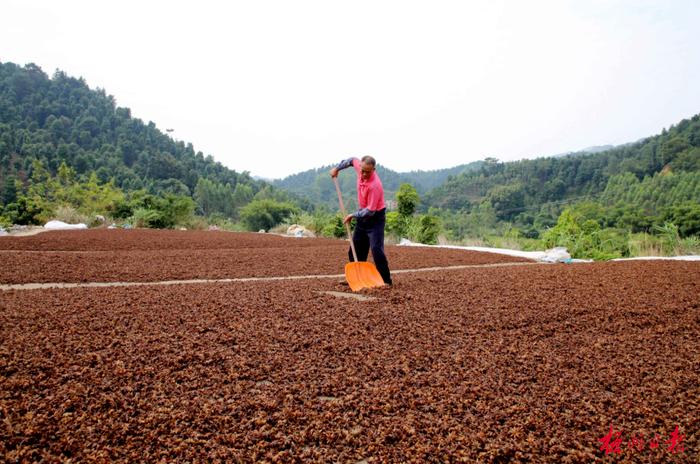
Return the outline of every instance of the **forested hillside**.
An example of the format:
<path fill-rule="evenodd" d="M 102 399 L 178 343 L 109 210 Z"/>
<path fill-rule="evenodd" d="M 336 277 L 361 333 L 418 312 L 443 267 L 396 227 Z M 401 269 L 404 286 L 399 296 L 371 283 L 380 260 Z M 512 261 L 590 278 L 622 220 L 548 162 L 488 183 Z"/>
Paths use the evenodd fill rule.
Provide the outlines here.
<path fill-rule="evenodd" d="M 113 97 L 57 70 L 50 79 L 38 66 L 0 63 L 0 227 L 15 224 L 40 224 L 54 217 L 97 225 L 93 219 L 101 216 L 129 227 L 204 227 L 211 223 L 252 230 L 271 229 L 281 223 L 295 221 L 322 235 L 344 235 L 333 184 L 328 174 L 331 164 L 275 181 L 274 186 L 225 167 L 184 142 L 175 142 L 152 123 L 132 117 L 129 109 L 118 107 Z M 695 116 L 638 142 L 595 153 L 582 153 L 504 163 L 492 158 L 443 170 L 398 173 L 382 166 L 380 156 L 378 170 L 384 184 L 387 200 L 397 200 L 397 209 L 387 216 L 387 235 L 435 244 L 441 235 L 452 241 L 473 240 L 499 247 L 502 239 L 521 241 L 504 246 L 567 246 L 579 257 L 607 258 L 648 252 L 649 247 L 664 247 L 653 252 L 668 254 L 700 250 L 700 116 Z M 340 176 L 348 209 L 355 209 L 355 173 L 347 172 Z M 645 245 L 634 251 L 640 239 Z"/>
<path fill-rule="evenodd" d="M 545 248 L 555 246 L 566 246 L 574 257 L 602 259 L 625 256 L 697 253 L 700 248 L 700 117 L 696 115 L 673 126 L 659 134 L 634 143 L 595 153 L 582 153 L 504 163 L 492 158 L 486 159 L 481 169 L 456 176 L 423 197 L 421 208 L 440 218 L 443 232 L 453 240 L 475 240 L 497 246 Z"/>
<path fill-rule="evenodd" d="M 192 198 L 199 213 L 205 215 L 217 214 L 227 217 L 236 217 L 239 210 L 257 196 L 286 198 L 285 194 L 271 190 L 268 184 L 252 179 L 247 172 L 239 173 L 226 167 L 181 141 L 177 142 L 159 130 L 153 122 L 146 123 L 132 116 L 130 109 L 117 106 L 114 98 L 101 89 L 91 90 L 84 80 L 67 76 L 64 72 L 56 71 L 51 78 L 33 63 L 22 67 L 12 63 L 0 63 L 0 208 L 7 207 L 9 220 L 23 222 L 40 220 L 26 211 L 28 201 L 35 203 L 44 201 L 42 208 L 53 208 L 44 198 L 28 198 L 29 189 L 36 182 L 56 177 L 63 164 L 73 178 L 72 182 L 87 182 L 91 175 L 95 184 L 107 184 L 126 193 L 140 191 L 159 197 L 167 195 Z M 44 211 L 43 220 L 52 212 Z"/>
<path fill-rule="evenodd" d="M 502 163 L 490 158 L 480 169 L 457 176 L 427 194 L 424 205 L 458 211 L 468 211 L 486 201 L 490 203 L 499 219 L 509 221 L 518 220 L 527 222 L 530 215 L 548 212 L 553 205 L 580 200 L 599 200 L 609 204 L 621 202 L 643 207 L 650 213 L 656 213 L 658 209 L 689 201 L 700 202 L 700 191 L 696 189 L 700 168 L 700 117 L 696 115 L 688 120 L 684 120 L 660 134 L 629 145 L 593 154 L 581 154 Z M 622 195 L 618 193 L 620 183 L 635 187 Z M 647 201 L 640 190 L 647 192 L 656 201 Z M 652 179 L 656 176 L 666 176 L 666 180 Z M 632 191 L 637 192 L 635 198 L 630 197 Z"/>

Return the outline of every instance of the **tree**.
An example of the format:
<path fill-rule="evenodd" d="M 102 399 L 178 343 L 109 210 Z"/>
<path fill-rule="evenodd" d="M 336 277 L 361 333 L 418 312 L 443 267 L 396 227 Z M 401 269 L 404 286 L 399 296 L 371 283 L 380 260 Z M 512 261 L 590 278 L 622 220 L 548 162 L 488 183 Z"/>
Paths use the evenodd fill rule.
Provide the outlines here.
<path fill-rule="evenodd" d="M 412 216 L 415 212 L 420 200 L 419 196 L 415 188 L 409 184 L 405 183 L 400 186 L 396 196 L 398 204 L 398 209 L 399 215 L 405 218 Z"/>
<path fill-rule="evenodd" d="M 690 148 L 691 146 L 685 137 L 677 135 L 666 141 L 660 146 L 659 152 L 662 164 L 666 164 L 673 161 L 677 155 Z"/>
<path fill-rule="evenodd" d="M 678 225 L 678 231 L 681 237 L 687 237 L 693 235 L 700 235 L 700 205 L 693 202 L 688 202 L 669 208 L 663 216 L 664 220 L 674 224 Z"/>
<path fill-rule="evenodd" d="M 419 243 L 428 244 L 436 244 L 440 229 L 440 223 L 437 217 L 430 215 L 422 215 L 418 221 L 418 225 L 417 236 L 415 237 Z"/>
<path fill-rule="evenodd" d="M 58 177 L 59 183 L 63 186 L 67 186 L 71 184 L 74 180 L 76 175 L 75 170 L 69 167 L 64 160 L 59 167 L 58 172 Z"/>
<path fill-rule="evenodd" d="M 162 223 L 156 226 L 160 228 L 172 228 L 176 225 L 185 221 L 193 215 L 195 207 L 195 203 L 189 196 L 168 194 L 158 202 L 158 208 L 162 215 Z"/>
<path fill-rule="evenodd" d="M 499 219 L 509 220 L 523 210 L 524 204 L 524 195 L 523 186 L 518 183 L 513 185 L 500 185 L 491 189 L 488 196 L 489 201 L 493 206 Z"/>
<path fill-rule="evenodd" d="M 239 208 L 251 201 L 254 195 L 253 188 L 249 185 L 241 183 L 237 183 L 233 193 L 233 204 L 234 208 Z"/>
<path fill-rule="evenodd" d="M 225 186 L 215 181 L 205 178 L 200 178 L 196 184 L 194 197 L 202 212 L 207 216 L 217 213 L 221 214 L 227 217 L 231 217 L 233 209 L 233 192 L 229 185 Z"/>
<path fill-rule="evenodd" d="M 9 176 L 4 178 L 4 184 L 2 193 L 2 197 L 0 200 L 2 204 L 7 204 L 15 202 L 17 198 L 17 186 L 18 180 L 13 176 Z"/>

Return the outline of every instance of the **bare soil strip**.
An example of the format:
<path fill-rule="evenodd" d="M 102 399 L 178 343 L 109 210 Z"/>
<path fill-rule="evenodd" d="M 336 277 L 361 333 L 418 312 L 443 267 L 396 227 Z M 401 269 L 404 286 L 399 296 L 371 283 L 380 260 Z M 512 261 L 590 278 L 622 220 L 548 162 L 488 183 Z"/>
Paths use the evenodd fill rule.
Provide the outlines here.
<path fill-rule="evenodd" d="M 356 293 L 352 293 L 333 291 L 320 291 L 317 293 L 329 295 L 341 298 L 349 298 L 354 299 L 360 301 L 375 301 L 378 299 L 375 297 L 371 297 Z"/>

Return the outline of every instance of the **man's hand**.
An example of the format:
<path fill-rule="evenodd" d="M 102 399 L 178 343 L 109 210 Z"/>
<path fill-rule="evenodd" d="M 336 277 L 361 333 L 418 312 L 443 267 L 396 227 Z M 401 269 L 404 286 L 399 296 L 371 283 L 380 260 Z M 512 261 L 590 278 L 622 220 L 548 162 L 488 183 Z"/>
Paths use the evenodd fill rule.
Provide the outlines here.
<path fill-rule="evenodd" d="M 337 177 L 339 172 L 338 168 L 332 168 L 330 171 L 330 176 L 333 178 Z"/>
<path fill-rule="evenodd" d="M 351 213 L 344 218 L 344 224 L 346 224 L 350 223 L 351 220 L 352 222 L 353 216 Z"/>

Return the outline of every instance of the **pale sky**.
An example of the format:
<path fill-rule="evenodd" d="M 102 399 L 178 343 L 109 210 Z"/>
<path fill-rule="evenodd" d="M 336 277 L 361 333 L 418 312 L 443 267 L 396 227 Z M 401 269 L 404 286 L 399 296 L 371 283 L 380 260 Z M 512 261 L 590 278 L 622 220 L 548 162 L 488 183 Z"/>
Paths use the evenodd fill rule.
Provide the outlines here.
<path fill-rule="evenodd" d="M 226 2 L 200 1 L 68 1 L 4 0 L 0 9 L 0 62 L 35 63 L 51 76 L 57 67 L 73 77 L 83 77 L 91 88 L 101 87 L 143 122 L 153 121 L 159 129 L 174 128 L 172 135 L 235 170 L 272 179 L 333 163 L 350 156 L 374 155 L 380 164 L 398 171 L 442 169 L 492 156 L 504 161 L 556 154 L 598 145 L 627 143 L 649 136 L 700 111 L 700 3 L 694 0 L 412 1 L 255 0 Z"/>

